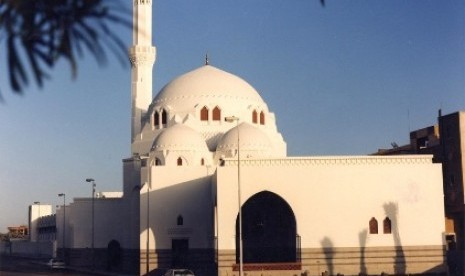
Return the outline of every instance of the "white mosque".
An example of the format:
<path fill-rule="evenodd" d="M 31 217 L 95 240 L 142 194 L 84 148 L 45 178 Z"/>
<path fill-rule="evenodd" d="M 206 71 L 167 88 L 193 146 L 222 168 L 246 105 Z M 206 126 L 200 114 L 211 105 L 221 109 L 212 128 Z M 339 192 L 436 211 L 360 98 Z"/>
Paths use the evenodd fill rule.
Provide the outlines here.
<path fill-rule="evenodd" d="M 58 247 L 71 265 L 92 266 L 103 269 L 129 272 L 139 275 L 159 275 L 170 268 L 189 268 L 198 275 L 247 276 L 283 275 L 319 275 L 326 270 L 331 275 L 382 274 L 436 273 L 445 271 L 444 214 L 441 165 L 433 163 L 430 155 L 388 156 L 321 156 L 287 157 L 286 143 L 277 127 L 275 117 L 257 91 L 242 78 L 208 64 L 181 75 L 167 84 L 152 98 L 152 68 L 157 54 L 151 40 L 151 0 L 134 0 L 134 19 L 133 46 L 129 49 L 132 68 L 132 156 L 123 160 L 123 194 L 115 197 L 102 195 L 93 200 L 88 198 L 75 199 L 66 209 L 65 226 L 66 238 L 58 239 Z M 63 232 L 63 213 L 60 209 L 57 215 L 58 238 Z M 88 217 L 94 207 L 94 220 Z"/>

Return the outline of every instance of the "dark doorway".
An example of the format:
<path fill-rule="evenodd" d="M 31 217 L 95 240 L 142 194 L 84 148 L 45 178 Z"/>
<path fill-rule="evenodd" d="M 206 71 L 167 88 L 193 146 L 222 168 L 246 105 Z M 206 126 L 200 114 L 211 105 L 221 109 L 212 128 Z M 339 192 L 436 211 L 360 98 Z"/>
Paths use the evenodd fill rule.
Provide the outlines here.
<path fill-rule="evenodd" d="M 119 266 L 121 262 L 121 249 L 120 244 L 119 242 L 115 240 L 111 240 L 108 245 L 107 248 L 107 269 L 111 271 Z"/>
<path fill-rule="evenodd" d="M 267 263 L 296 262 L 297 258 L 296 231 L 296 223 L 294 214 L 287 202 L 277 195 L 270 192 L 265 191 L 256 194 L 244 203 L 242 210 L 243 263 Z M 237 218 L 236 223 L 236 262 L 239 262 L 239 224 Z"/>
<path fill-rule="evenodd" d="M 172 242 L 172 267 L 175 268 L 184 268 L 188 267 L 189 263 L 188 264 L 189 246 L 188 239 L 173 239 Z"/>

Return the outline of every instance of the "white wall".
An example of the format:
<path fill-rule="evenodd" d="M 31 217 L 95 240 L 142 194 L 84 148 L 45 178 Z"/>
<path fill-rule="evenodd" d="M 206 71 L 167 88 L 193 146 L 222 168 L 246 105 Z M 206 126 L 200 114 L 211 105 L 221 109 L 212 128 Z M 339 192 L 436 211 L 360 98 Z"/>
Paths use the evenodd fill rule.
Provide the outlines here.
<path fill-rule="evenodd" d="M 360 237 L 368 228 L 368 223 L 372 216 L 378 220 L 379 235 L 370 235 L 363 241 L 368 246 L 394 246 L 443 245 L 444 219 L 441 164 L 431 164 L 431 156 L 422 156 L 378 157 L 364 156 L 355 157 L 290 158 L 275 160 L 246 160 L 241 163 L 241 176 L 242 204 L 253 195 L 264 190 L 275 193 L 283 198 L 291 207 L 295 215 L 297 224 L 297 232 L 301 237 L 302 248 L 317 248 L 330 241 L 332 247 L 357 247 L 361 245 Z M 237 193 L 237 161 L 228 160 L 223 167 L 218 168 L 217 181 L 218 197 L 219 245 L 220 249 L 235 249 L 235 220 L 238 212 Z M 391 215 L 393 234 L 383 234 L 383 221 L 386 216 L 386 209 L 397 209 L 397 217 Z"/>
<path fill-rule="evenodd" d="M 130 236 L 128 232 L 128 218 L 130 210 L 126 200 L 122 198 L 94 198 L 94 248 L 106 248 L 111 240 L 117 240 L 120 244 L 122 248 L 130 248 Z M 92 244 L 92 198 L 76 198 L 70 205 L 66 206 L 66 227 L 65 238 L 66 248 L 91 248 Z M 57 209 L 57 240 L 59 249 L 63 246 L 63 208 Z"/>
<path fill-rule="evenodd" d="M 212 169 L 205 166 L 177 166 L 173 167 L 163 166 L 151 166 L 152 184 L 149 195 L 150 217 L 149 239 L 150 243 L 150 249 L 171 249 L 171 239 L 184 238 L 189 239 L 189 248 L 211 248 L 213 244 L 213 204 L 211 192 L 211 177 Z M 145 185 L 141 192 L 140 198 L 141 202 L 140 213 L 140 228 L 141 230 L 140 241 L 141 250 L 146 248 L 147 234 L 147 188 Z M 185 223 L 181 226 L 177 226 L 177 218 L 180 214 L 183 218 Z"/>

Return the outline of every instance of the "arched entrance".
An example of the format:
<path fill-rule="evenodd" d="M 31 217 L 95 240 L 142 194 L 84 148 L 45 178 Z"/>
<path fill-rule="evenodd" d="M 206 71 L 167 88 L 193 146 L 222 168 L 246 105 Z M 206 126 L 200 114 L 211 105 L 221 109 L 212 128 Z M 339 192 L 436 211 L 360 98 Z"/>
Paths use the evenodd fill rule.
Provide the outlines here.
<path fill-rule="evenodd" d="M 271 192 L 265 191 L 256 194 L 246 201 L 242 207 L 242 226 L 243 248 L 243 263 L 273 263 L 296 262 L 297 258 L 296 233 L 296 222 L 294 214 L 287 202 L 277 195 Z M 237 217 L 236 222 L 236 262 L 239 262 L 239 223 Z"/>
<path fill-rule="evenodd" d="M 121 247 L 119 242 L 115 240 L 111 240 L 108 244 L 107 249 L 107 269 L 111 271 L 113 269 L 119 267 L 119 266 L 121 262 Z"/>

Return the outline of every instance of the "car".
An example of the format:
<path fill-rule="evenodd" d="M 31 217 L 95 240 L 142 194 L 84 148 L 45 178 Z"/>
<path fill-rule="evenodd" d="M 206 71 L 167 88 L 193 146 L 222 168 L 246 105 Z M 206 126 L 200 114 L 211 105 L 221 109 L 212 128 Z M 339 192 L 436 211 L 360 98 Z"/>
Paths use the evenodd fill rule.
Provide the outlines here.
<path fill-rule="evenodd" d="M 191 270 L 187 269 L 170 269 L 163 275 L 166 276 L 195 276 L 193 272 Z"/>
<path fill-rule="evenodd" d="M 64 261 L 60 259 L 56 259 L 52 258 L 52 260 L 51 258 L 47 264 L 51 269 L 65 269 L 66 267 L 65 263 Z"/>

